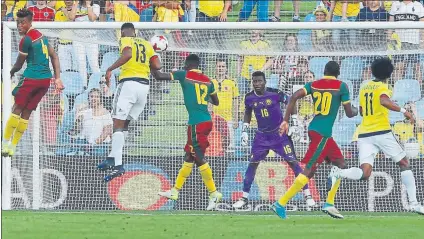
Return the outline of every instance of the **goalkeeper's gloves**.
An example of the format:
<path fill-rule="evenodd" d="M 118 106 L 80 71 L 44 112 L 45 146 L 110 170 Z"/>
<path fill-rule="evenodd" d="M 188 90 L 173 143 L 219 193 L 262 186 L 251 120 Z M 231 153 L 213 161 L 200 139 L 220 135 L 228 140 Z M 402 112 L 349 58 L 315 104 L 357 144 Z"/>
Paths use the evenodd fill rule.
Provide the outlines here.
<path fill-rule="evenodd" d="M 249 127 L 249 123 L 244 123 L 243 126 L 243 131 L 241 137 L 241 144 L 242 146 L 246 146 L 248 145 L 249 137 L 247 131 Z"/>
<path fill-rule="evenodd" d="M 288 136 L 291 137 L 292 141 L 296 142 L 300 140 L 301 136 L 301 128 L 298 126 L 297 115 L 293 115 L 291 116 L 292 120 L 292 125 L 293 126 L 289 127 L 288 134 Z"/>

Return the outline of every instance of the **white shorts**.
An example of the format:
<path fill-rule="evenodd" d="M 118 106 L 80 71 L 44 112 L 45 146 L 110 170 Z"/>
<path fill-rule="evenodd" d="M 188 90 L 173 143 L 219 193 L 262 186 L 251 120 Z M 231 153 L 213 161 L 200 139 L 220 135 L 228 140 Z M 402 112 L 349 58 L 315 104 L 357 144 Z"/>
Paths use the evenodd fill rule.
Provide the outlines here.
<path fill-rule="evenodd" d="M 122 120 L 136 120 L 143 111 L 147 102 L 147 98 L 149 91 L 149 86 L 135 81 L 126 81 L 119 84 L 115 92 L 113 103 L 112 118 Z"/>
<path fill-rule="evenodd" d="M 358 138 L 359 160 L 361 165 L 366 163 L 373 166 L 374 160 L 376 156 L 381 150 L 386 156 L 390 158 L 396 163 L 398 162 L 406 156 L 405 150 L 404 150 L 395 137 L 392 132 L 389 133 L 362 138 Z"/>

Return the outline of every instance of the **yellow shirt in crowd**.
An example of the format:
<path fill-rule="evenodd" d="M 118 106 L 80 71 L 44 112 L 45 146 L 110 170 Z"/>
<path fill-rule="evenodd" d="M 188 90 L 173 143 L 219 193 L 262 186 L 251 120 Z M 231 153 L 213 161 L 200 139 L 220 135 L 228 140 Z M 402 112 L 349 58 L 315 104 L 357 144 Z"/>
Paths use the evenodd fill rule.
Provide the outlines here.
<path fill-rule="evenodd" d="M 359 14 L 360 10 L 360 5 L 359 1 L 355 3 L 348 3 L 348 5 L 346 15 L 348 17 L 355 17 Z M 342 9 L 343 1 L 337 1 L 334 10 L 333 15 L 338 16 L 342 16 Z"/>
<path fill-rule="evenodd" d="M 223 12 L 224 6 L 224 0 L 211 0 L 209 1 L 200 1 L 198 2 L 199 6 L 198 7 L 199 11 L 210 17 L 217 17 Z"/>
<path fill-rule="evenodd" d="M 217 92 L 220 103 L 219 106 L 214 106 L 213 108 L 213 112 L 217 115 L 221 116 L 223 118 L 228 122 L 234 121 L 233 120 L 233 99 L 239 97 L 239 90 L 235 81 L 230 79 L 224 79 L 221 83 L 220 85 L 217 80 L 212 80 L 212 81 Z"/>
<path fill-rule="evenodd" d="M 262 66 L 263 67 L 267 60 L 267 56 L 251 55 L 245 55 L 244 58 L 241 75 L 243 77 L 250 80 L 251 76 L 249 70 L 249 66 L 252 66 L 254 72 L 255 71 L 261 70 Z M 259 40 L 258 42 L 254 43 L 250 40 L 245 40 L 247 41 L 242 41 L 240 45 L 242 49 L 243 50 L 259 52 L 269 50 L 270 46 L 268 42 L 269 41 Z"/>

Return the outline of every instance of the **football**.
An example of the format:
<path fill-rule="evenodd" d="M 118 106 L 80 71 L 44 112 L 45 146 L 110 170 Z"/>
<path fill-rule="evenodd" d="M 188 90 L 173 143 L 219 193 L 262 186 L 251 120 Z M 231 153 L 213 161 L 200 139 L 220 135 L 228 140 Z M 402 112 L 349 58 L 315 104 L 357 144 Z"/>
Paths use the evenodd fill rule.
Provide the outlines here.
<path fill-rule="evenodd" d="M 153 47 L 156 53 L 157 52 L 161 52 L 165 51 L 168 47 L 168 41 L 166 37 L 161 35 L 154 35 L 150 40 L 150 42 Z"/>

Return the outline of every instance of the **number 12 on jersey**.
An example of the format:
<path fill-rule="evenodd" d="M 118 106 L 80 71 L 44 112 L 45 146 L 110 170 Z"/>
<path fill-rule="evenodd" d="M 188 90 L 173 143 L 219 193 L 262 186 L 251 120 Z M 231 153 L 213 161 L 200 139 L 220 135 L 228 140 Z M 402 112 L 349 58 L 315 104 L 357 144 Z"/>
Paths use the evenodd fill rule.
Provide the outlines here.
<path fill-rule="evenodd" d="M 204 84 L 195 83 L 195 87 L 197 102 L 200 105 L 207 105 L 208 103 L 206 99 L 208 91 L 208 86 Z"/>

